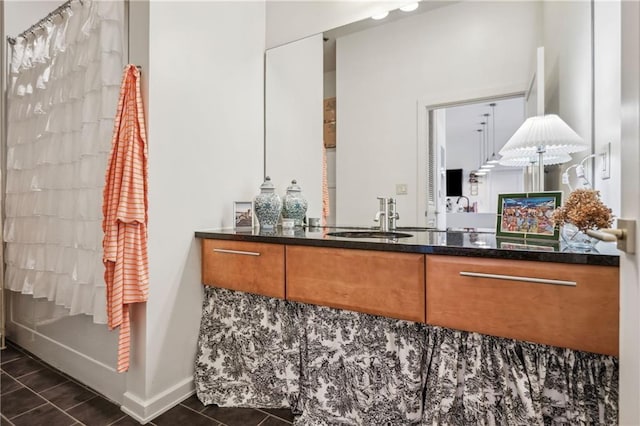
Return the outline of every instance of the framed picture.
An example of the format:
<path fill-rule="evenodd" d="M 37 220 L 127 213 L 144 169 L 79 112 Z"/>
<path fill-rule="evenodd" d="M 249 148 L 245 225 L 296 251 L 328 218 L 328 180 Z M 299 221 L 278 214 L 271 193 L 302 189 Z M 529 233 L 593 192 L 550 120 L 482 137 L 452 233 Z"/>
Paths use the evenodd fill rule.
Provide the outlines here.
<path fill-rule="evenodd" d="M 496 238 L 496 246 L 501 249 L 515 250 L 538 251 L 544 251 L 549 252 L 560 251 L 559 246 L 559 242 L 555 241 L 538 241 L 532 244 L 531 242 L 518 242 L 512 239 L 508 239 Z"/>
<path fill-rule="evenodd" d="M 254 225 L 253 203 L 250 201 L 234 201 L 234 229 L 237 231 L 251 231 Z"/>
<path fill-rule="evenodd" d="M 513 238 L 555 240 L 559 240 L 559 231 L 553 224 L 552 217 L 553 212 L 561 203 L 562 192 L 540 192 L 532 193 L 498 194 L 498 207 L 496 235 L 500 237 L 509 237 Z"/>

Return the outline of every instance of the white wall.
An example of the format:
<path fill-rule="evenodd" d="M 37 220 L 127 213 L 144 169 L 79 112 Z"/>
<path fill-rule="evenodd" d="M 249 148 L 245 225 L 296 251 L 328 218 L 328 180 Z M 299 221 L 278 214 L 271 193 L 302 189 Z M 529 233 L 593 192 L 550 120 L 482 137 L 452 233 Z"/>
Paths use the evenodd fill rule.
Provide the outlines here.
<path fill-rule="evenodd" d="M 594 105 L 595 123 L 594 136 L 596 153 L 600 153 L 605 149 L 607 144 L 611 142 L 611 177 L 605 181 L 601 178 L 599 167 L 596 167 L 595 180 L 595 188 L 601 191 L 601 196 L 604 203 L 611 208 L 616 216 L 621 216 L 621 170 L 619 166 L 621 162 L 621 106 L 621 6 L 620 1 L 595 1 L 594 6 L 594 29 L 595 33 L 594 56 L 595 101 Z"/>
<path fill-rule="evenodd" d="M 569 126 L 587 141 L 592 142 L 592 102 L 591 25 L 591 1 L 568 1 L 564 2 L 546 1 L 543 4 L 543 44 L 545 48 L 545 114 L 557 113 Z M 574 161 L 579 161 L 592 152 L 589 151 L 572 154 Z M 562 170 L 567 168 L 572 162 L 561 166 Z M 568 196 L 568 188 L 564 185 L 563 189 Z"/>
<path fill-rule="evenodd" d="M 58 6 L 61 2 L 49 0 L 34 1 L 30 0 L 6 0 L 5 4 L 4 35 L 14 37 L 31 26 Z"/>
<path fill-rule="evenodd" d="M 323 44 L 322 35 L 319 34 L 266 51 L 265 89 L 266 124 L 265 131 L 265 174 L 270 177 L 279 195 L 284 196 L 287 188 L 294 178 L 301 187 L 303 196 L 308 200 L 307 217 L 322 217 L 322 157 L 323 135 Z"/>
<path fill-rule="evenodd" d="M 263 66 L 265 23 L 264 2 L 151 2 L 149 13 L 150 28 L 148 125 L 149 129 L 149 233 L 150 294 L 146 309 L 146 339 L 142 356 L 132 368 L 131 376 L 144 377 L 144 385 L 129 383 L 124 408 L 139 418 L 147 418 L 191 393 L 202 297 L 200 244 L 194 237 L 194 230 L 232 225 L 233 200 L 251 200 L 257 193 L 263 177 Z"/>
<path fill-rule="evenodd" d="M 341 224 L 369 225 L 377 204 L 376 195 L 394 195 L 396 183 L 408 183 L 410 197 L 399 198 L 398 205 L 402 225 L 416 225 L 422 220 L 418 204 L 418 182 L 423 178 L 418 171 L 416 125 L 416 103 L 419 98 L 448 92 L 471 94 L 467 100 L 496 87 L 509 86 L 527 89 L 530 77 L 532 53 L 536 49 L 539 36 L 539 4 L 532 2 L 461 2 L 385 25 L 346 36 L 337 40 L 337 97 L 339 101 L 337 129 L 337 221 Z"/>

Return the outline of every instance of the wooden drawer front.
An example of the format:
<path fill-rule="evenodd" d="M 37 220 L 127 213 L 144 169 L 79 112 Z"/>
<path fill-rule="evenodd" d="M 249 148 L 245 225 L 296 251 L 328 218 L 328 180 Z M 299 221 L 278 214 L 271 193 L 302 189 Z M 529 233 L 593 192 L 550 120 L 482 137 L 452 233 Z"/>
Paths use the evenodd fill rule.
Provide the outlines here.
<path fill-rule="evenodd" d="M 284 245 L 204 239 L 202 243 L 202 276 L 203 284 L 279 298 L 285 298 L 284 255 Z"/>
<path fill-rule="evenodd" d="M 591 352 L 613 355 L 618 354 L 619 294 L 619 271 L 617 267 L 559 264 L 537 262 L 427 255 L 427 323 L 440 326 Z M 520 277 L 575 282 L 576 286 L 514 280 L 507 277 L 481 277 L 460 275 L 469 272 L 473 274 L 491 274 Z"/>
<path fill-rule="evenodd" d="M 321 305 L 412 321 L 425 322 L 425 312 L 424 255 L 358 250 L 292 246 L 286 246 L 287 299 L 305 303 Z"/>

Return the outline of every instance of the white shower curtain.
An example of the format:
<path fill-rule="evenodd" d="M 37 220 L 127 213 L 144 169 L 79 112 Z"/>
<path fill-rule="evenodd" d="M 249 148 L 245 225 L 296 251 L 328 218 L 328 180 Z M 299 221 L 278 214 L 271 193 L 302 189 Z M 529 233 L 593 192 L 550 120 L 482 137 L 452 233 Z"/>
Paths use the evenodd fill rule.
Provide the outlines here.
<path fill-rule="evenodd" d="M 6 243 L 6 262 L 5 285 L 8 289 L 52 301 L 67 308 L 69 314 L 90 314 L 96 323 L 106 323 L 106 301 L 102 257 L 102 195 L 123 66 L 123 25 L 124 7 L 122 1 L 74 1 L 70 7 L 24 38 L 20 37 L 12 47 L 7 107 L 8 112 L 6 214 L 4 237 Z"/>

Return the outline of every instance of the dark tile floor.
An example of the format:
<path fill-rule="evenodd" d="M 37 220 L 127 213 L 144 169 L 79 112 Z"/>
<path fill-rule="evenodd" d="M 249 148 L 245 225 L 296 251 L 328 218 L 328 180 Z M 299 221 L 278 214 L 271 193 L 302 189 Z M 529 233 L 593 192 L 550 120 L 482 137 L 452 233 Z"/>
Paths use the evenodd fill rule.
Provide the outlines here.
<path fill-rule="evenodd" d="M 7 348 L 0 352 L 0 426 L 130 426 L 140 424 L 121 411 L 119 406 L 11 343 L 7 341 Z M 214 405 L 204 406 L 194 395 L 153 420 L 148 425 L 159 426 L 284 426 L 292 424 L 293 416 L 288 409 L 273 410 L 269 409 L 223 408 Z"/>

